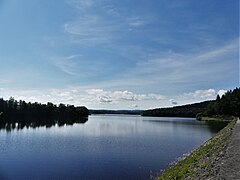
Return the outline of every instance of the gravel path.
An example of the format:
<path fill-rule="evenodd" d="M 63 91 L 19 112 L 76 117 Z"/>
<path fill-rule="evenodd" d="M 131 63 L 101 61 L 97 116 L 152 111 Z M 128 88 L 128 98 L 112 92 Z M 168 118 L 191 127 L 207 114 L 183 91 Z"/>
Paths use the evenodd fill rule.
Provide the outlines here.
<path fill-rule="evenodd" d="M 221 162 L 221 165 L 218 179 L 231 180 L 240 180 L 240 121 L 239 118 L 233 130 L 233 133 L 230 139 L 230 141 L 227 148 L 226 153 Z"/>

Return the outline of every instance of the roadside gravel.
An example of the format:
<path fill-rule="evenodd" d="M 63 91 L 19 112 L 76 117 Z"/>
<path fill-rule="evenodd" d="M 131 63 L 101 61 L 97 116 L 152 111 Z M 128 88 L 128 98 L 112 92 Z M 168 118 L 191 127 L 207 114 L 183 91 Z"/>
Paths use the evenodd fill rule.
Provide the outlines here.
<path fill-rule="evenodd" d="M 221 162 L 220 173 L 219 171 L 218 179 L 233 180 L 240 180 L 240 121 L 239 118 L 234 128 L 230 141 L 226 150 L 226 153 Z"/>

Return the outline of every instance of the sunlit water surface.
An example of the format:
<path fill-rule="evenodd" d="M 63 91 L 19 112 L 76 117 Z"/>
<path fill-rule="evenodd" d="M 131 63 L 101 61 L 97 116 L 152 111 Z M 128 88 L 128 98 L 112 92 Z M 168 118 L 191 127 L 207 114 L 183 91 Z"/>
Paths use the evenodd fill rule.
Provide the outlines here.
<path fill-rule="evenodd" d="M 151 175 L 155 176 L 162 169 L 167 168 L 167 165 L 181 155 L 189 152 L 197 147 L 216 133 L 222 127 L 209 125 L 204 122 L 200 122 L 190 118 L 170 118 L 148 117 L 120 115 L 91 115 L 85 124 L 77 124 L 59 127 L 57 125 L 49 128 L 44 127 L 34 128 L 15 129 L 10 131 L 3 129 L 0 130 L 0 179 L 149 179 Z"/>

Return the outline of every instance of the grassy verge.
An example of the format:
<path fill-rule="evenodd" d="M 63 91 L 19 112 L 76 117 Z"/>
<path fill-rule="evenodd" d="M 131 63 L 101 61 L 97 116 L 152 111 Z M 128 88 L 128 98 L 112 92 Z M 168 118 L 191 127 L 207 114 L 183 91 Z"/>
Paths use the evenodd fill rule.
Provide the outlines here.
<path fill-rule="evenodd" d="M 204 121 L 215 121 L 220 120 L 218 118 L 208 117 L 202 117 L 201 120 Z"/>
<path fill-rule="evenodd" d="M 178 162 L 167 170 L 163 172 L 161 176 L 156 179 L 162 180 L 169 179 L 214 179 L 216 176 L 219 169 L 219 165 L 222 158 L 224 156 L 226 147 L 233 128 L 236 122 L 237 121 L 231 121 L 228 125 L 216 134 L 216 135 L 206 142 L 201 146 L 184 159 Z"/>
<path fill-rule="evenodd" d="M 228 122 L 237 119 L 235 117 L 231 116 L 215 116 L 211 117 L 203 116 L 197 116 L 196 119 L 202 121 L 228 121 Z"/>

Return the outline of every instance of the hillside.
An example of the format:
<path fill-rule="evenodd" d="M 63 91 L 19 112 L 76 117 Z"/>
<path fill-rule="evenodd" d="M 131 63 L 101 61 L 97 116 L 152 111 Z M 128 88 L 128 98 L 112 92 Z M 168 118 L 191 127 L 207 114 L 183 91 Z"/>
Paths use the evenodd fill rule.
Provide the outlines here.
<path fill-rule="evenodd" d="M 235 88 L 234 90 L 230 90 L 228 91 L 221 97 L 218 95 L 216 99 L 216 101 L 214 101 L 208 105 L 207 109 L 204 109 L 206 110 L 199 114 L 198 113 L 198 118 L 201 118 L 201 116 L 214 117 L 221 117 L 231 116 L 240 117 L 240 88 Z"/>
<path fill-rule="evenodd" d="M 205 102 L 191 104 L 187 105 L 179 106 L 168 108 L 158 108 L 154 109 L 146 110 L 141 113 L 142 116 L 148 116 L 165 117 L 196 117 L 197 114 L 201 112 L 204 112 L 210 103 L 214 101 L 203 101 Z"/>

